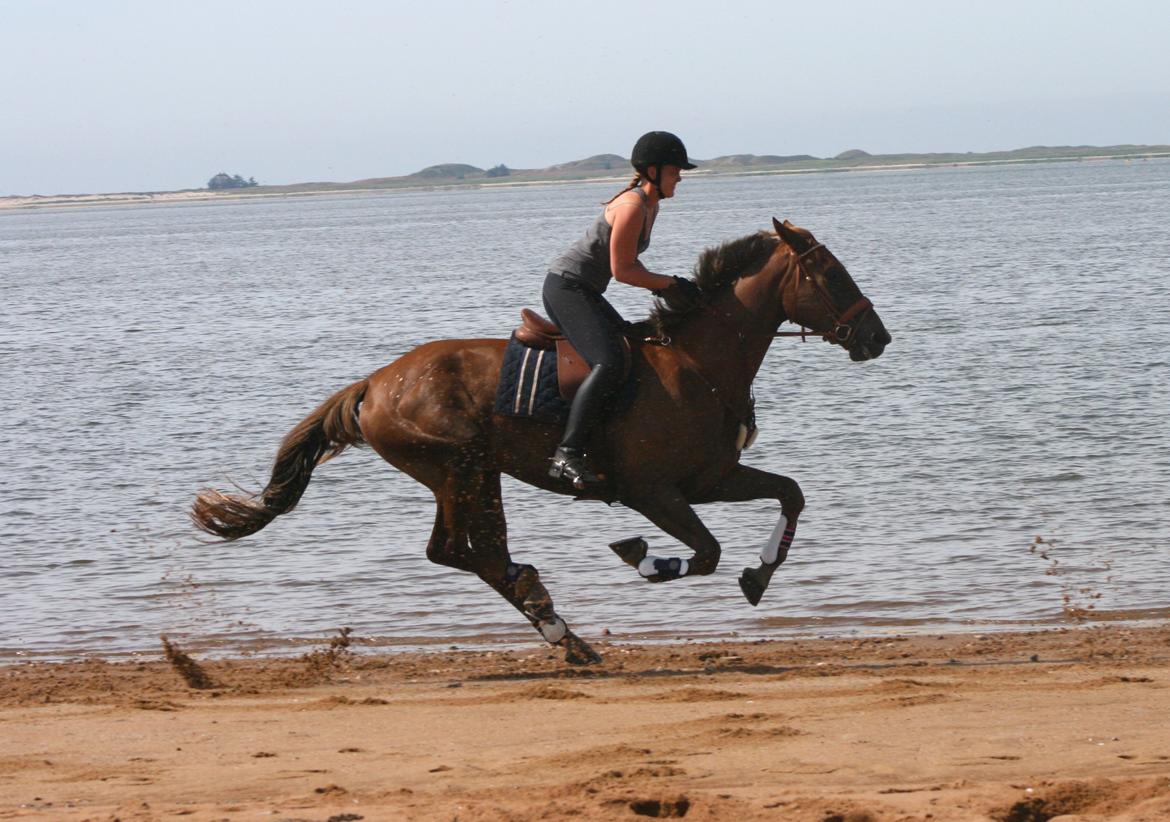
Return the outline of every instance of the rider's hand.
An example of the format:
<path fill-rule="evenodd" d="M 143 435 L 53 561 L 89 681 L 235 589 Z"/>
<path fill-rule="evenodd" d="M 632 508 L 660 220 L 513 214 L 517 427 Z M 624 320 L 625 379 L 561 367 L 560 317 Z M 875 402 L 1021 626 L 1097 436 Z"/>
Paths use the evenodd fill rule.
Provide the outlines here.
<path fill-rule="evenodd" d="M 673 276 L 674 282 L 666 288 L 654 292 L 670 309 L 680 311 L 689 311 L 699 306 L 704 300 L 704 294 L 693 281 L 677 276 Z"/>

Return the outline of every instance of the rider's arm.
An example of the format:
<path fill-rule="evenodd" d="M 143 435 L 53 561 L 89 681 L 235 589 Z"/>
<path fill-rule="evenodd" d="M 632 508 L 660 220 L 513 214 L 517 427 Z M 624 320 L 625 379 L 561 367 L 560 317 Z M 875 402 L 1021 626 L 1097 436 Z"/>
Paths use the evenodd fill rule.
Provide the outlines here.
<path fill-rule="evenodd" d="M 638 243 L 642 230 L 646 212 L 639 202 L 617 202 L 611 212 L 613 217 L 610 244 L 610 265 L 615 279 L 622 283 L 652 290 L 662 290 L 673 284 L 673 278 L 652 272 L 645 268 L 638 259 Z"/>

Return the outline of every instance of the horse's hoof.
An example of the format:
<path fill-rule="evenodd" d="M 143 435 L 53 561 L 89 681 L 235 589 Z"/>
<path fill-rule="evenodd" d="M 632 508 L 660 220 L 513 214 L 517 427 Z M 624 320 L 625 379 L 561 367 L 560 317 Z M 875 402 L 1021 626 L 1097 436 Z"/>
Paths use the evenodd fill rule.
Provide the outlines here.
<path fill-rule="evenodd" d="M 648 550 L 648 545 L 645 540 L 640 537 L 636 537 L 612 543 L 608 546 L 628 565 L 637 568 L 640 562 L 646 557 Z"/>
<path fill-rule="evenodd" d="M 762 580 L 760 575 L 756 568 L 745 568 L 739 579 L 739 585 L 745 597 L 752 606 L 757 606 L 761 599 L 766 589 L 766 580 Z"/>
<path fill-rule="evenodd" d="M 592 665 L 601 664 L 604 659 L 586 643 L 571 632 L 559 643 L 564 647 L 566 664 L 575 665 Z"/>

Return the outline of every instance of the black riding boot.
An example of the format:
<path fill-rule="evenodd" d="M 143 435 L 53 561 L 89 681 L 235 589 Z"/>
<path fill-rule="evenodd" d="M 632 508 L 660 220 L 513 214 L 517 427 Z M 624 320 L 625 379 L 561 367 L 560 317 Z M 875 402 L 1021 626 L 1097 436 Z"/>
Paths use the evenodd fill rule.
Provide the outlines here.
<path fill-rule="evenodd" d="M 614 387 L 613 370 L 608 364 L 598 364 L 593 367 L 590 373 L 582 383 L 573 401 L 563 438 L 554 455 L 549 470 L 549 475 L 555 478 L 566 478 L 577 490 L 584 490 L 587 485 L 602 482 L 585 464 L 584 446 L 588 439 L 588 433 L 601 418 Z"/>

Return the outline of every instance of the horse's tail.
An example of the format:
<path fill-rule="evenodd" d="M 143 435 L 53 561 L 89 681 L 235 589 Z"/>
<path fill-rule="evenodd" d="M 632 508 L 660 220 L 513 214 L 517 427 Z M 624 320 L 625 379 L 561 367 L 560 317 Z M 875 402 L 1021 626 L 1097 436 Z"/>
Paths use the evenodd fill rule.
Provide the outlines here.
<path fill-rule="evenodd" d="M 339 454 L 349 446 L 364 444 L 364 439 L 359 426 L 357 413 L 368 387 L 368 381 L 363 379 L 334 394 L 303 420 L 285 436 L 277 453 L 269 482 L 260 494 L 225 494 L 213 489 L 205 489 L 198 494 L 190 512 L 194 524 L 207 533 L 228 540 L 235 540 L 257 532 L 279 515 L 292 511 L 308 486 L 314 468 Z"/>

